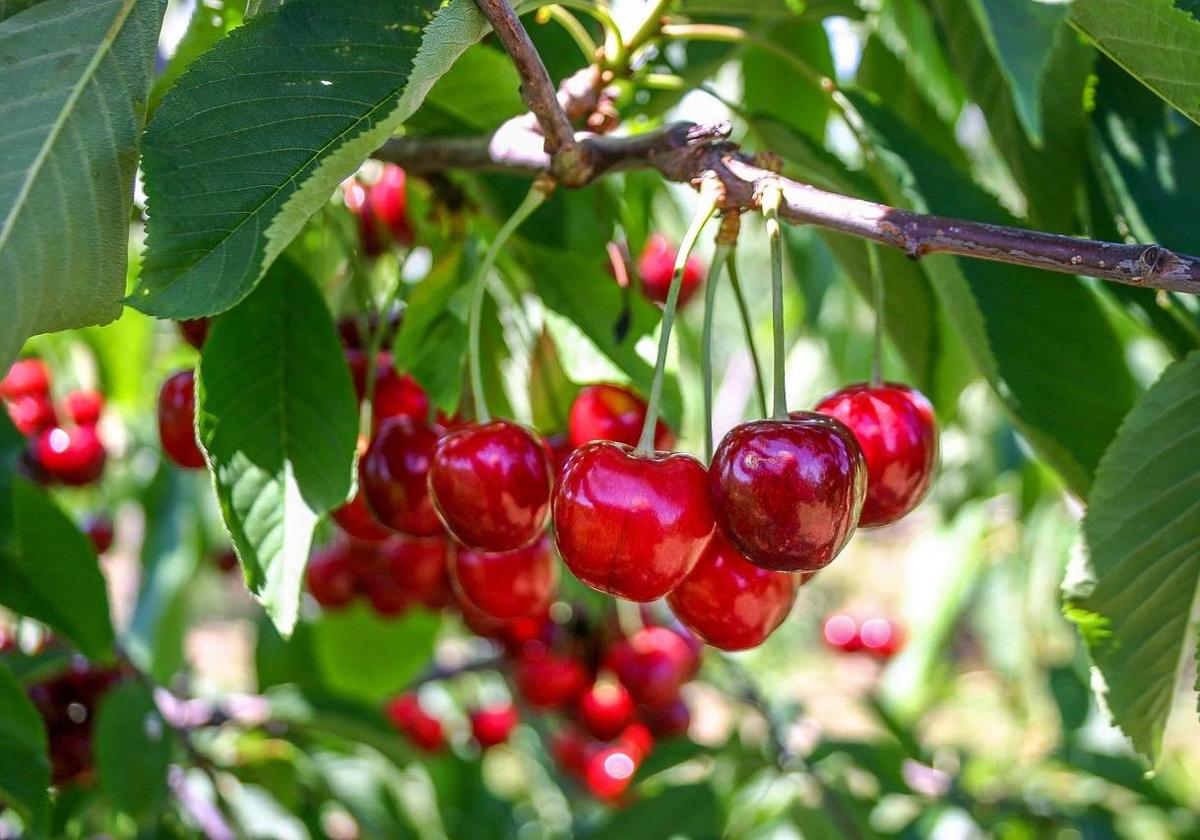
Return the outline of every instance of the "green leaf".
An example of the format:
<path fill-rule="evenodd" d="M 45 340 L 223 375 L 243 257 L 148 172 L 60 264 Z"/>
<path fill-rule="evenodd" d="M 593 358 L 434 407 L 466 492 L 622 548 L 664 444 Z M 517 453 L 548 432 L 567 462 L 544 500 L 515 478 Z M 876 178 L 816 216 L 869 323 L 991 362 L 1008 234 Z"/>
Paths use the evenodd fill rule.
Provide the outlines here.
<path fill-rule="evenodd" d="M 742 57 L 743 91 L 742 101 L 747 110 L 772 117 L 820 141 L 824 139 L 825 127 L 829 109 L 829 96 L 805 79 L 794 64 L 775 53 L 761 47 L 752 46 L 746 49 Z M 803 61 L 819 73 L 828 77 L 834 77 L 833 60 L 827 35 L 819 22 L 794 21 L 774 24 L 761 36 L 792 55 L 803 56 Z"/>
<path fill-rule="evenodd" d="M 530 361 L 530 403 L 534 427 L 547 433 L 566 431 L 570 409 L 581 387 L 571 380 L 564 369 L 555 343 L 549 332 L 544 329 L 537 339 Z"/>
<path fill-rule="evenodd" d="M 251 592 L 262 602 L 277 626 L 287 635 L 295 623 L 303 574 L 317 517 L 345 501 L 351 490 L 358 417 L 350 376 L 330 312 L 310 277 L 283 259 L 274 266 L 254 294 L 213 324 L 202 355 L 197 386 L 197 430 L 211 468 L 224 520 L 232 536 Z"/>
<path fill-rule="evenodd" d="M 164 96 L 174 85 L 186 69 L 198 58 L 210 49 L 223 37 L 242 24 L 245 14 L 246 0 L 222 0 L 219 8 L 212 8 L 206 3 L 197 3 L 187 29 L 170 59 L 155 80 L 150 95 L 150 114 L 154 111 Z"/>
<path fill-rule="evenodd" d="M 717 16 L 750 17 L 768 19 L 801 17 L 807 19 L 818 19 L 833 15 L 843 16 L 856 19 L 862 17 L 862 12 L 852 0 L 679 0 L 678 6 L 681 13 L 696 17 Z"/>
<path fill-rule="evenodd" d="M 1083 526 L 1086 559 L 1070 572 L 1066 585 L 1071 617 L 1081 624 L 1093 661 L 1105 679 L 1104 700 L 1113 717 L 1138 750 L 1156 763 L 1160 757 L 1163 733 L 1195 633 L 1190 619 L 1200 590 L 1200 451 L 1196 444 L 1196 419 L 1200 414 L 1200 351 L 1171 365 L 1134 406 L 1098 468 Z"/>
<path fill-rule="evenodd" d="M 399 4 L 389 0 L 364 0 L 349 5 L 321 0 L 292 0 L 236 29 L 192 65 L 164 99 L 147 130 L 143 164 L 150 210 L 147 253 L 141 283 L 131 303 L 149 314 L 191 318 L 225 311 L 247 295 L 306 222 L 328 199 L 333 190 L 414 111 L 438 77 L 486 31 L 483 19 L 470 0 L 420 0 Z"/>
<path fill-rule="evenodd" d="M 167 795 L 167 772 L 172 752 L 172 745 L 168 728 L 147 688 L 139 682 L 126 680 L 105 695 L 99 707 L 94 727 L 94 753 L 100 787 L 117 809 L 137 818 L 146 818 L 164 805 Z"/>
<path fill-rule="evenodd" d="M 898 61 L 930 107 L 934 109 L 943 121 L 952 122 L 956 120 L 964 100 L 963 85 L 950 67 L 938 32 L 927 8 L 918 0 L 889 0 L 881 5 L 874 19 L 876 37 Z"/>
<path fill-rule="evenodd" d="M 6 368 L 25 339 L 31 335 L 110 321 L 119 315 L 124 291 L 127 236 L 138 147 L 159 27 L 167 0 L 96 0 L 83 4 L 70 0 L 45 0 L 0 21 L 0 154 L 0 300 L 5 300 L 5 315 L 0 320 L 0 368 Z"/>
<path fill-rule="evenodd" d="M 718 801 L 710 785 L 702 783 L 668 787 L 656 796 L 641 797 L 633 804 L 616 812 L 599 830 L 589 836 L 595 840 L 621 840 L 633 837 L 683 837 L 699 840 L 722 837 L 723 822 Z"/>
<path fill-rule="evenodd" d="M 9 550 L 0 550 L 0 602 L 18 613 L 44 622 L 65 636 L 89 657 L 103 659 L 111 655 L 113 636 L 106 588 L 91 543 L 51 498 L 29 482 L 18 478 L 13 487 L 15 522 L 15 540 Z"/>
<path fill-rule="evenodd" d="M 508 119 L 524 112 L 525 107 L 520 95 L 520 80 L 510 59 L 501 51 L 485 45 L 477 45 L 466 51 L 432 87 L 421 110 L 430 109 L 454 120 L 466 128 L 481 132 L 492 132 Z"/>
<path fill-rule="evenodd" d="M 311 628 L 312 646 L 314 657 L 328 687 L 340 695 L 375 703 L 380 702 L 401 690 L 422 672 L 432 657 L 433 643 L 441 622 L 436 615 L 420 610 L 411 610 L 398 619 L 391 620 L 380 617 L 364 603 L 356 602 L 344 609 L 325 612 Z"/>
<path fill-rule="evenodd" d="M 0 415 L 0 550 L 10 546 L 14 539 L 14 520 L 13 483 L 15 478 L 17 465 L 26 445 L 25 440 L 12 424 L 7 411 L 2 411 Z"/>
<path fill-rule="evenodd" d="M 1182 9 L 1175 0 L 1142 0 L 1134 4 L 1124 0 L 1075 0 L 1070 7 L 1070 22 L 1088 36 L 1098 48 L 1136 78 L 1194 122 L 1200 123 L 1200 98 L 1196 94 L 1196 81 L 1200 76 L 1200 20 Z"/>
<path fill-rule="evenodd" d="M 5 666 L 0 665 L 0 800 L 14 807 L 34 828 L 42 824 L 47 813 L 50 778 L 50 767 L 47 755 L 47 738 L 43 720 L 18 681 Z M 31 835 L 38 836 L 34 830 Z"/>

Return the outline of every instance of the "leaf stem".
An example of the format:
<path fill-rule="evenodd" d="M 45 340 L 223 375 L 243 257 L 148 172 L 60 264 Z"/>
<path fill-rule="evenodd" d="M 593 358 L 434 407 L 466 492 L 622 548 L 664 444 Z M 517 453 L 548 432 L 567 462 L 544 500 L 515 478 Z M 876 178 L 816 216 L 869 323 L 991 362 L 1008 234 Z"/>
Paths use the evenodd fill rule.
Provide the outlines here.
<path fill-rule="evenodd" d="M 748 350 L 754 370 L 756 390 L 759 403 L 760 414 L 765 417 L 769 412 L 765 383 L 765 377 L 754 337 L 753 325 L 744 291 L 737 270 L 736 249 L 731 249 L 727 259 L 728 276 L 733 290 L 744 332 Z"/>
<path fill-rule="evenodd" d="M 701 187 L 699 204 L 677 253 L 671 282 L 663 314 L 657 358 L 646 415 L 637 449 L 639 453 L 648 454 L 654 451 L 655 430 L 660 410 L 660 402 L 670 336 L 675 316 L 683 276 L 687 261 L 705 225 L 716 211 L 719 199 L 720 185 L 712 179 L 706 179 Z"/>
<path fill-rule="evenodd" d="M 884 311 L 885 301 L 884 283 L 877 244 L 869 241 L 867 245 L 869 270 L 871 278 L 873 301 L 875 313 L 873 358 L 871 374 L 871 386 L 877 388 L 881 386 L 883 381 L 882 372 L 883 338 L 885 322 L 885 315 Z"/>
<path fill-rule="evenodd" d="M 488 249 L 472 281 L 473 285 L 468 327 L 468 362 L 471 390 L 476 412 L 476 420 L 487 423 L 490 419 L 484 392 L 480 354 L 480 340 L 482 309 L 488 277 L 500 251 L 514 232 L 549 196 L 551 189 L 548 181 L 539 179 L 533 185 L 522 202 L 498 232 Z"/>
<path fill-rule="evenodd" d="M 538 10 L 537 18 L 539 22 L 547 22 L 553 20 L 559 24 L 575 42 L 588 62 L 595 62 L 599 48 L 578 18 L 569 11 L 561 4 L 551 4 Z"/>
<path fill-rule="evenodd" d="M 712 355 L 713 326 L 716 292 L 722 269 L 726 266 L 731 249 L 729 245 L 719 242 L 715 247 L 713 257 L 706 280 L 705 303 L 702 338 L 702 357 L 701 366 L 705 429 L 704 447 L 706 464 L 712 460 L 714 443 L 713 420 L 713 388 Z"/>
<path fill-rule="evenodd" d="M 779 210 L 782 200 L 782 191 L 777 181 L 771 180 L 763 184 L 760 193 L 761 208 L 766 224 L 770 249 L 770 258 L 772 281 L 773 376 L 773 419 L 780 420 L 787 418 L 787 406 L 785 372 L 785 350 L 783 294 L 783 262 Z"/>

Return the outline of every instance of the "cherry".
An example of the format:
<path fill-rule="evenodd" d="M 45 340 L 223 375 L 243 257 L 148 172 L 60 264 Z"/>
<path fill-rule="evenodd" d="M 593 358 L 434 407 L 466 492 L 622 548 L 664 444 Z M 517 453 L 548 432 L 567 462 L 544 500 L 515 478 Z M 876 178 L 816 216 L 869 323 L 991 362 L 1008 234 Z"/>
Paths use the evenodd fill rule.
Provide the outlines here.
<path fill-rule="evenodd" d="M 633 754 L 636 760 L 640 762 L 652 752 L 654 746 L 655 738 L 649 727 L 644 724 L 636 722 L 625 727 L 616 739 L 619 746 L 627 747 Z"/>
<path fill-rule="evenodd" d="M 686 734 L 690 725 L 690 710 L 685 700 L 680 696 L 672 701 L 663 705 L 644 709 L 642 715 L 649 730 L 654 736 L 665 739 Z"/>
<path fill-rule="evenodd" d="M 189 370 L 172 374 L 164 383 L 159 393 L 158 418 L 160 437 L 164 451 L 171 460 L 180 467 L 198 469 L 205 467 L 205 460 L 197 442 L 195 428 L 195 409 L 194 372 Z"/>
<path fill-rule="evenodd" d="M 616 802 L 627 790 L 640 763 L 634 751 L 625 745 L 603 749 L 589 760 L 586 772 L 586 783 L 589 790 L 596 798 L 606 802 Z"/>
<path fill-rule="evenodd" d="M 65 399 L 66 414 L 76 425 L 97 425 L 105 403 L 103 397 L 99 392 L 90 390 L 78 390 L 68 393 Z"/>
<path fill-rule="evenodd" d="M 431 609 L 446 605 L 450 594 L 449 569 L 454 551 L 453 545 L 445 537 L 419 538 L 396 536 L 389 540 L 378 549 L 388 566 L 390 577 L 412 600 L 420 602 Z"/>
<path fill-rule="evenodd" d="M 385 714 L 397 729 L 407 736 L 413 745 L 426 752 L 439 752 L 445 745 L 445 737 L 441 721 L 423 710 L 414 694 L 405 694 L 393 699 L 385 709 Z"/>
<path fill-rule="evenodd" d="M 495 420 L 487 423 L 470 425 L 449 434 L 439 441 L 429 471 L 429 489 L 439 515 L 450 533 L 468 548 L 488 552 L 512 551 L 529 545 L 542 534 L 549 516 L 551 481 L 548 456 L 539 438 L 524 427 L 510 421 Z"/>
<path fill-rule="evenodd" d="M 858 635 L 861 642 L 861 649 L 881 659 L 889 659 L 901 650 L 905 641 L 902 627 L 896 622 L 880 617 L 865 620 L 858 629 Z"/>
<path fill-rule="evenodd" d="M 392 355 L 381 351 L 377 356 L 375 372 L 375 385 L 373 395 L 373 418 L 376 425 L 391 417 L 406 416 L 425 421 L 429 414 L 430 402 L 424 391 L 411 375 L 398 373 L 394 366 Z M 363 351 L 349 348 L 345 352 L 357 396 L 361 400 L 366 396 L 367 357 Z"/>
<path fill-rule="evenodd" d="M 58 424 L 57 416 L 52 402 L 47 394 L 20 396 L 6 403 L 9 416 L 17 430 L 24 436 L 33 436 Z"/>
<path fill-rule="evenodd" d="M 581 580 L 593 588 L 633 601 L 653 601 L 667 594 L 692 570 L 715 526 L 704 467 L 691 456 L 663 453 L 643 454 L 626 445 L 609 442 L 594 442 L 577 449 L 568 460 L 555 492 L 553 510 L 557 543 L 566 565 Z"/>
<path fill-rule="evenodd" d="M 514 676 L 517 687 L 530 705 L 539 708 L 556 707 L 572 701 L 587 687 L 588 675 L 582 663 L 575 657 L 558 655 L 535 644 L 522 652 L 517 661 Z"/>
<path fill-rule="evenodd" d="M 378 521 L 367 505 L 361 488 L 351 500 L 333 511 L 331 515 L 333 519 L 347 534 L 356 539 L 367 542 L 381 542 L 388 539 L 394 533 Z"/>
<path fill-rule="evenodd" d="M 567 727 L 560 730 L 551 738 L 550 752 L 561 769 L 570 776 L 581 776 L 586 773 L 589 757 L 589 746 L 585 737 L 575 729 Z"/>
<path fill-rule="evenodd" d="M 859 523 L 863 528 L 893 523 L 916 507 L 929 489 L 934 474 L 938 442 L 936 421 L 930 401 L 918 391 L 904 385 L 889 383 L 876 387 L 863 383 L 850 386 L 827 396 L 817 405 L 817 411 L 834 417 L 851 429 L 864 453 L 868 475 L 866 496 Z"/>
<path fill-rule="evenodd" d="M 314 599 L 321 605 L 328 608 L 337 608 L 345 606 L 353 600 L 356 594 L 356 581 L 354 565 L 347 544 L 338 542 L 320 549 L 312 555 L 307 566 L 306 577 L 308 588 Z"/>
<path fill-rule="evenodd" d="M 82 486 L 95 482 L 102 474 L 106 458 L 106 452 L 94 428 L 89 426 L 74 426 L 69 428 L 55 427 L 41 432 L 34 442 L 34 454 L 43 469 L 53 479 L 70 486 Z"/>
<path fill-rule="evenodd" d="M 859 630 L 858 623 L 852 616 L 844 614 L 834 614 L 826 618 L 823 625 L 823 638 L 830 648 L 845 653 L 852 653 L 862 649 L 862 641 Z"/>
<path fill-rule="evenodd" d="M 50 370 L 39 358 L 25 358 L 14 363 L 0 382 L 0 397 L 9 400 L 16 400 L 22 397 L 33 396 L 48 396 L 50 381 Z"/>
<path fill-rule="evenodd" d="M 761 420 L 737 426 L 728 433 L 717 448 L 710 467 L 712 497 L 719 524 L 728 538 L 750 561 L 765 568 L 780 571 L 816 570 L 825 567 L 841 550 L 854 531 L 865 495 L 866 473 L 862 454 L 851 432 L 833 418 L 809 412 L 793 412 L 787 420 Z"/>
<path fill-rule="evenodd" d="M 403 169 L 393 164 L 386 164 L 380 180 L 368 187 L 353 181 L 346 188 L 346 201 L 348 208 L 358 216 L 361 244 L 365 253 L 372 257 L 383 254 L 391 240 L 404 245 L 411 244 L 413 235 L 407 214 L 406 177 Z"/>
<path fill-rule="evenodd" d="M 381 323 L 381 316 L 374 311 L 363 317 L 352 315 L 344 316 L 338 319 L 337 326 L 343 346 L 348 349 L 363 350 L 368 348 L 372 335 Z M 402 321 L 402 309 L 394 308 L 388 313 L 380 346 L 387 347 L 392 345 Z"/>
<path fill-rule="evenodd" d="M 238 557 L 235 550 L 232 546 L 228 546 L 214 555 L 213 562 L 217 569 L 223 573 L 228 574 L 232 573 L 238 569 L 240 564 Z"/>
<path fill-rule="evenodd" d="M 428 489 L 428 474 L 438 440 L 438 431 L 423 421 L 408 417 L 394 417 L 382 423 L 363 457 L 360 467 L 360 484 L 370 509 L 381 523 L 390 528 L 410 536 L 429 537 L 440 535 L 444 530 L 435 510 Z"/>
<path fill-rule="evenodd" d="M 638 272 L 641 277 L 643 293 L 649 300 L 660 303 L 666 303 L 678 250 L 662 235 L 655 233 L 649 237 L 638 260 Z M 702 283 L 705 271 L 703 263 L 696 256 L 690 256 L 686 262 L 679 293 L 678 306 L 682 307 L 693 297 Z"/>
<path fill-rule="evenodd" d="M 518 711 L 512 703 L 504 704 L 472 710 L 469 714 L 472 734 L 483 750 L 506 742 L 519 721 Z"/>
<path fill-rule="evenodd" d="M 798 585 L 794 575 L 761 568 L 749 562 L 729 541 L 718 528 L 704 550 L 695 568 L 666 598 L 677 617 L 693 632 L 710 645 L 728 651 L 743 650 L 759 646 L 786 618 L 795 600 Z"/>
<path fill-rule="evenodd" d="M 636 446 L 646 417 L 647 403 L 629 388 L 607 383 L 587 385 L 580 390 L 570 409 L 568 423 L 571 444 L 576 447 L 598 440 L 607 440 Z M 660 419 L 655 423 L 655 449 L 670 450 L 675 444 L 675 435 Z"/>
<path fill-rule="evenodd" d="M 507 620 L 530 615 L 546 607 L 553 593 L 557 576 L 549 538 L 544 535 L 530 546 L 512 551 L 495 553 L 479 552 L 464 548 L 459 550 L 452 566 L 451 580 L 459 597 L 496 619 Z"/>
<path fill-rule="evenodd" d="M 567 432 L 561 432 L 544 437 L 543 442 L 548 454 L 552 475 L 556 483 L 561 474 L 566 461 L 575 448 Z"/>
<path fill-rule="evenodd" d="M 81 529 L 91 542 L 97 555 L 106 553 L 111 547 L 114 541 L 114 529 L 112 520 L 105 514 L 95 514 L 85 519 Z"/>
<path fill-rule="evenodd" d="M 201 318 L 178 321 L 177 326 L 182 336 L 186 342 L 197 350 L 201 350 L 207 338 L 211 324 L 211 319 L 206 317 Z"/>
<path fill-rule="evenodd" d="M 602 680 L 595 683 L 579 698 L 577 709 L 578 719 L 588 733 L 596 739 L 606 741 L 617 737 L 632 720 L 635 713 L 634 703 L 629 693 L 620 683 L 610 680 Z"/>
<path fill-rule="evenodd" d="M 636 702 L 644 706 L 658 707 L 675 701 L 684 682 L 693 674 L 697 664 L 697 657 L 685 640 L 676 632 L 662 626 L 649 626 L 639 630 L 631 636 L 620 640 L 610 648 L 605 659 L 605 665 L 614 672 Z"/>

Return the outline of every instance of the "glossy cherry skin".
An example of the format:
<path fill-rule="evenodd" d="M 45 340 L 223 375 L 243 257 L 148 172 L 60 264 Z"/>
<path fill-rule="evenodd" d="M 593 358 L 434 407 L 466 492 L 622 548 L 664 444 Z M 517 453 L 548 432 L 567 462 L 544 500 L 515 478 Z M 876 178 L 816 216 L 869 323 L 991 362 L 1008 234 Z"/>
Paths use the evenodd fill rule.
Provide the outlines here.
<path fill-rule="evenodd" d="M 176 322 L 181 334 L 186 342 L 197 350 L 201 350 L 207 338 L 210 327 L 211 318 L 198 318 Z"/>
<path fill-rule="evenodd" d="M 640 763 L 638 755 L 627 746 L 617 746 L 603 749 L 592 757 L 588 762 L 585 779 L 589 791 L 598 799 L 610 803 L 618 801 L 628 788 Z"/>
<path fill-rule="evenodd" d="M 638 704 L 651 707 L 659 707 L 675 701 L 682 686 L 694 672 L 697 662 L 697 657 L 686 641 L 676 632 L 662 626 L 648 626 L 614 644 L 605 656 L 605 665 L 614 672 Z"/>
<path fill-rule="evenodd" d="M 452 568 L 451 580 L 458 595 L 480 610 L 497 619 L 508 620 L 530 615 L 546 607 L 552 597 L 557 579 L 556 568 L 549 538 L 544 535 L 529 546 L 509 552 L 489 553 L 462 548 L 457 552 Z"/>
<path fill-rule="evenodd" d="M 94 428 L 89 426 L 57 427 L 40 432 L 34 444 L 34 453 L 43 470 L 53 479 L 70 486 L 82 486 L 93 483 L 100 478 L 105 464 L 106 452 Z"/>
<path fill-rule="evenodd" d="M 396 371 L 391 353 L 382 352 L 377 355 L 375 371 L 375 385 L 373 393 L 373 419 L 376 426 L 390 417 L 406 416 L 424 421 L 428 418 L 430 406 L 429 399 L 421 387 L 411 375 Z M 366 396 L 367 354 L 358 349 L 347 349 L 345 353 L 357 396 L 361 400 Z"/>
<path fill-rule="evenodd" d="M 606 741 L 616 738 L 631 722 L 635 713 L 635 705 L 628 691 L 618 682 L 607 680 L 595 682 L 579 699 L 577 709 L 578 720 L 587 732 L 596 739 Z"/>
<path fill-rule="evenodd" d="M 553 653 L 535 644 L 532 649 L 524 651 L 517 660 L 514 677 L 517 686 L 529 704 L 537 708 L 551 708 L 572 702 L 587 686 L 589 677 L 583 665 L 577 658 Z"/>
<path fill-rule="evenodd" d="M 360 488 L 352 499 L 332 512 L 331 517 L 351 537 L 366 542 L 383 542 L 395 533 L 380 523 L 367 505 L 364 494 Z"/>
<path fill-rule="evenodd" d="M 351 602 L 357 593 L 355 571 L 347 546 L 342 543 L 335 543 L 315 551 L 309 561 L 306 571 L 306 580 L 309 591 L 317 602 L 324 607 L 337 608 L 345 606 Z"/>
<path fill-rule="evenodd" d="M 349 209 L 358 216 L 361 242 L 364 252 L 371 256 L 382 254 L 391 241 L 406 245 L 412 243 L 413 235 L 407 212 L 406 177 L 404 170 L 393 164 L 387 164 L 379 181 L 368 186 L 356 181 L 348 182 L 345 191 L 346 203 Z"/>
<path fill-rule="evenodd" d="M 104 398 L 99 392 L 88 390 L 77 390 L 67 394 L 64 401 L 67 415 L 76 425 L 97 425 L 104 406 Z"/>
<path fill-rule="evenodd" d="M 709 472 L 713 503 L 719 524 L 727 537 L 752 563 L 777 571 L 809 571 L 823 568 L 841 551 L 855 529 L 865 496 L 866 476 L 864 458 L 851 432 L 836 420 L 816 413 L 795 412 L 785 421 L 765 420 L 738 425 L 725 436 L 715 452 Z"/>
<path fill-rule="evenodd" d="M 581 581 L 594 588 L 629 600 L 645 602 L 659 599 L 676 587 L 693 568 L 714 528 L 714 516 L 708 493 L 706 470 L 696 459 L 680 454 L 657 453 L 644 455 L 623 444 L 595 441 L 576 450 L 567 462 L 555 492 L 553 513 L 558 547 L 566 565 Z"/>
<path fill-rule="evenodd" d="M 158 410 L 158 419 L 160 438 L 164 451 L 173 462 L 184 468 L 199 469 L 205 467 L 205 461 L 196 439 L 195 427 L 195 410 L 194 373 L 190 371 L 180 371 L 170 376 L 164 383 L 159 393 Z"/>
<path fill-rule="evenodd" d="M 421 537 L 437 536 L 443 533 L 443 527 L 434 508 L 428 489 L 428 475 L 438 440 L 438 432 L 426 422 L 407 417 L 394 417 L 383 422 L 369 445 L 360 465 L 360 485 L 370 509 L 383 525 L 407 535 Z"/>
<path fill-rule="evenodd" d="M 472 734 L 483 750 L 506 742 L 519 721 L 519 714 L 514 704 L 507 703 L 499 705 L 472 710 L 469 714 Z"/>
<path fill-rule="evenodd" d="M 530 545 L 544 532 L 550 510 L 551 475 L 548 455 L 540 439 L 524 427 L 506 420 L 496 420 L 483 424 L 472 424 L 447 435 L 439 441 L 429 471 L 430 495 L 447 530 L 467 548 L 487 552 L 508 552 Z"/>
<path fill-rule="evenodd" d="M 389 540 L 378 549 L 387 564 L 390 577 L 411 599 L 431 608 L 438 608 L 446 603 L 450 584 L 448 576 L 455 548 L 446 537 L 417 538 L 397 536 Z"/>
<path fill-rule="evenodd" d="M 914 509 L 926 494 L 932 482 L 938 452 L 938 431 L 932 404 L 918 391 L 904 385 L 889 383 L 876 387 L 863 383 L 850 386 L 827 396 L 817 406 L 816 411 L 835 417 L 853 432 L 864 454 L 867 468 L 867 492 L 859 523 L 863 528 L 893 523 Z"/>
<path fill-rule="evenodd" d="M 445 745 L 445 738 L 441 721 L 423 710 L 416 696 L 410 693 L 394 698 L 385 708 L 385 715 L 399 731 L 406 735 L 413 745 L 426 752 L 439 752 Z"/>
<path fill-rule="evenodd" d="M 570 409 L 568 423 L 571 444 L 576 447 L 598 440 L 608 440 L 636 447 L 646 417 L 647 403 L 629 388 L 607 383 L 587 385 L 580 390 Z M 675 445 L 675 435 L 660 419 L 656 422 L 654 447 L 659 450 L 670 450 Z"/>
<path fill-rule="evenodd" d="M 83 523 L 82 530 L 89 539 L 97 555 L 105 554 L 112 546 L 114 539 L 114 528 L 112 520 L 105 514 L 97 514 L 87 518 Z"/>
<path fill-rule="evenodd" d="M 710 645 L 728 651 L 745 650 L 759 646 L 787 617 L 795 600 L 799 582 L 793 574 L 768 570 L 749 562 L 717 528 L 692 572 L 667 597 L 668 603 L 677 617 L 694 633 Z"/>
<path fill-rule="evenodd" d="M 21 397 L 32 396 L 48 396 L 51 376 L 48 367 L 40 359 L 27 358 L 16 361 L 0 381 L 0 397 L 9 400 L 15 400 Z"/>
<path fill-rule="evenodd" d="M 638 272 L 642 280 L 642 289 L 645 296 L 653 302 L 666 303 L 678 250 L 662 235 L 655 233 L 649 237 L 638 260 Z M 704 278 L 705 269 L 703 263 L 696 256 L 690 256 L 685 265 L 677 306 L 683 307 L 697 292 Z"/>
<path fill-rule="evenodd" d="M 47 394 L 21 396 L 6 402 L 7 411 L 16 429 L 24 436 L 32 436 L 59 424 L 53 403 Z"/>

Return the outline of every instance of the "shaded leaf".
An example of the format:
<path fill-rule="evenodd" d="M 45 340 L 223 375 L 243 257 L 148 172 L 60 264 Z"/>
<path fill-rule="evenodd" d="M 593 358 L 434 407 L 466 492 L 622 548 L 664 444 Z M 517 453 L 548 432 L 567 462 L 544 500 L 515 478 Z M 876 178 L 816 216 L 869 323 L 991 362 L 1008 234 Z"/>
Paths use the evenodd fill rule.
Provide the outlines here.
<path fill-rule="evenodd" d="M 571 381 L 563 367 L 558 351 L 548 331 L 542 330 L 532 353 L 530 379 L 530 401 L 534 426 L 545 433 L 558 432 L 566 430 L 569 413 L 580 386 Z"/>
<path fill-rule="evenodd" d="M 135 817 L 145 817 L 154 813 L 165 804 L 167 793 L 167 772 L 172 752 L 170 733 L 146 687 L 137 681 L 126 680 L 106 694 L 99 705 L 94 726 L 94 754 L 100 787 L 117 809 Z"/>
<path fill-rule="evenodd" d="M 616 812 L 601 828 L 590 836 L 596 840 L 625 840 L 632 837 L 675 837 L 703 840 L 721 837 L 723 822 L 718 801 L 709 784 L 689 784 L 669 787 L 657 795 L 640 798 L 633 804 Z"/>
<path fill-rule="evenodd" d="M 750 46 L 744 51 L 741 61 L 743 80 L 743 104 L 750 112 L 770 116 L 819 141 L 823 140 L 829 108 L 828 96 L 805 78 L 793 63 L 773 52 L 758 46 Z M 802 57 L 803 62 L 817 72 L 827 77 L 834 76 L 833 60 L 827 35 L 819 22 L 790 21 L 774 24 L 762 33 L 761 37 L 783 49 L 788 54 Z"/>
<path fill-rule="evenodd" d="M 47 812 L 50 777 L 50 767 L 47 755 L 47 737 L 43 720 L 20 684 L 5 666 L 0 665 L 0 799 L 12 806 L 36 827 L 42 823 Z"/>
<path fill-rule="evenodd" d="M 391 620 L 379 616 L 366 604 L 356 602 L 344 609 L 325 612 L 311 628 L 311 641 L 314 658 L 328 687 L 340 695 L 370 702 L 380 702 L 400 691 L 426 667 L 432 656 L 433 642 L 441 623 L 436 615 L 420 610 L 411 610 L 399 618 Z"/>
<path fill-rule="evenodd" d="M 26 445 L 23 436 L 15 429 L 6 411 L 1 411 L 0 416 L 0 551 L 11 545 L 14 539 L 14 518 L 13 485 L 15 478 L 17 465 Z"/>
<path fill-rule="evenodd" d="M 887 0 L 881 4 L 874 20 L 876 37 L 898 61 L 930 107 L 934 109 L 943 121 L 951 122 L 956 119 L 964 100 L 964 90 L 960 80 L 950 67 L 937 29 L 927 7 L 918 0 Z M 864 71 L 860 65 L 859 76 Z"/>

